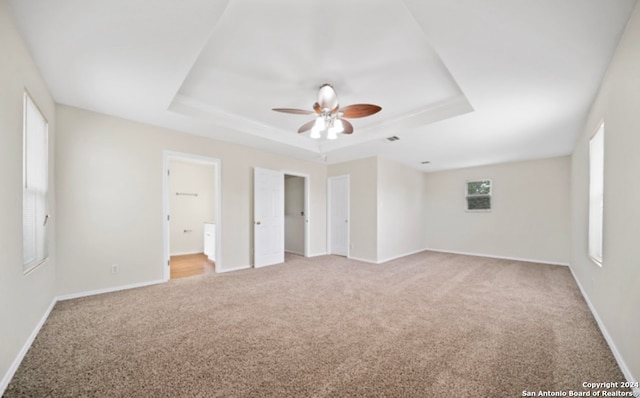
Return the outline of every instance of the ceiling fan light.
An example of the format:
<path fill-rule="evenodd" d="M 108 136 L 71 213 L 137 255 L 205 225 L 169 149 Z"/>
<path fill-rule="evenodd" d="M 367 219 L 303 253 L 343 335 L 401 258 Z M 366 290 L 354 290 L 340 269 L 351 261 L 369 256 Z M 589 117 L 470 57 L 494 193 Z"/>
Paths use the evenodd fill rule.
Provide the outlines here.
<path fill-rule="evenodd" d="M 317 128 L 319 132 L 326 129 L 326 123 L 323 116 L 318 116 L 314 125 L 314 128 Z"/>
<path fill-rule="evenodd" d="M 314 139 L 318 139 L 321 138 L 320 130 L 317 126 L 317 122 L 312 128 L 311 131 L 310 138 Z"/>
<path fill-rule="evenodd" d="M 343 123 L 340 119 L 336 119 L 333 124 L 333 127 L 331 128 L 335 129 L 336 134 L 337 133 L 341 133 L 344 132 L 344 127 Z"/>
<path fill-rule="evenodd" d="M 333 140 L 337 139 L 337 132 L 335 128 L 336 127 L 332 127 L 328 129 L 327 134 L 327 139 L 329 140 Z"/>

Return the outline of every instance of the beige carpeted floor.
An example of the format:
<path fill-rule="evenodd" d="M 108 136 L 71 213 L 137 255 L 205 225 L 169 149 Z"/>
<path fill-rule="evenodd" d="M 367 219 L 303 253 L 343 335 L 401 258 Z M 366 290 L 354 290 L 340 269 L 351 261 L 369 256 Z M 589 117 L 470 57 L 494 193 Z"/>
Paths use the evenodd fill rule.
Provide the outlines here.
<path fill-rule="evenodd" d="M 624 379 L 567 267 L 426 252 L 377 266 L 332 256 L 309 259 L 288 255 L 286 264 L 225 274 L 197 276 L 143 288 L 61 302 L 57 304 L 4 394 L 8 397 L 448 397 L 521 397 L 524 391 L 583 391 L 582 382 L 619 381 Z"/>

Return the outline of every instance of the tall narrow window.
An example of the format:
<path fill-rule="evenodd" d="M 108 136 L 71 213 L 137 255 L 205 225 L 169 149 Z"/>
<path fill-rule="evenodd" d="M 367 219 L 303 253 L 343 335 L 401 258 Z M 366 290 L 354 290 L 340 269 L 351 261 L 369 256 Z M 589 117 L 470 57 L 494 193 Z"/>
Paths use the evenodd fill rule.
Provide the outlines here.
<path fill-rule="evenodd" d="M 589 255 L 598 265 L 602 266 L 603 256 L 603 211 L 604 177 L 604 123 L 602 123 L 590 140 L 589 157 L 589 219 L 588 230 L 589 234 L 588 241 L 588 249 Z"/>
<path fill-rule="evenodd" d="M 23 270 L 27 272 L 45 261 L 48 256 L 47 232 L 48 210 L 47 204 L 48 188 L 48 123 L 29 95 L 25 92 L 23 110 L 23 241 Z"/>

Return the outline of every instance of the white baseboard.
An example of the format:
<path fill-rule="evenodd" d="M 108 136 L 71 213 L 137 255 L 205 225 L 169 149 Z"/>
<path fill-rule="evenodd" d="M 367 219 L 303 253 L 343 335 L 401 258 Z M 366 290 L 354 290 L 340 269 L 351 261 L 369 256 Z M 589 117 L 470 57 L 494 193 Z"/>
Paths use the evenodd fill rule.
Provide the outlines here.
<path fill-rule="evenodd" d="M 471 256 L 493 258 L 506 260 L 526 262 L 543 264 L 565 266 L 569 267 L 569 263 L 548 261 L 544 260 L 529 259 L 523 258 L 512 257 L 487 254 L 467 252 L 458 251 L 450 250 L 445 250 L 430 248 L 426 248 L 422 251 L 429 251 L 445 253 L 456 254 Z"/>
<path fill-rule="evenodd" d="M 634 377 L 616 346 L 611 336 L 608 332 L 599 315 L 582 286 L 571 267 L 569 267 L 572 275 L 582 295 L 588 306 L 598 325 L 616 360 L 627 381 L 633 383 L 639 382 Z M 640 388 L 637 387 L 632 390 L 636 393 L 636 396 L 640 396 Z"/>
<path fill-rule="evenodd" d="M 220 270 L 219 271 L 216 267 L 216 273 L 224 273 L 242 270 L 249 269 L 253 267 L 250 265 L 243 265 L 245 266 L 241 266 L 232 268 L 228 268 Z"/>
<path fill-rule="evenodd" d="M 57 301 L 61 301 L 78 298 L 119 291 L 148 286 L 159 284 L 167 282 L 163 280 L 157 280 L 155 281 L 144 282 L 126 285 L 107 288 L 83 292 L 61 295 L 56 297 Z"/>
<path fill-rule="evenodd" d="M 404 257 L 420 253 L 425 251 L 428 249 L 420 249 L 400 255 L 388 258 L 383 260 L 379 260 L 377 263 L 379 264 L 384 263 L 398 259 Z"/>
<path fill-rule="evenodd" d="M 170 256 L 177 256 L 188 255 L 199 254 L 203 254 L 203 250 L 198 251 L 181 252 L 171 253 L 170 252 Z"/>
<path fill-rule="evenodd" d="M 318 253 L 310 254 L 309 253 L 308 258 L 315 257 L 324 256 L 329 254 L 326 252 L 321 252 L 323 253 Z"/>
<path fill-rule="evenodd" d="M 18 368 L 34 341 L 40 330 L 44 324 L 58 299 L 54 297 L 51 303 L 47 309 L 23 346 L 0 382 L 0 396 L 2 396 Z"/>
<path fill-rule="evenodd" d="M 347 257 L 350 259 L 368 263 L 373 264 L 381 264 L 395 260 L 412 255 L 426 251 L 427 249 L 420 249 L 413 251 L 409 252 L 399 255 L 375 261 L 351 256 Z"/>
<path fill-rule="evenodd" d="M 372 264 L 380 264 L 376 262 L 376 261 L 352 256 L 347 256 L 348 259 L 357 261 Z"/>
<path fill-rule="evenodd" d="M 304 253 L 299 252 L 290 250 L 285 250 L 285 253 L 296 254 L 294 255 L 304 256 Z"/>

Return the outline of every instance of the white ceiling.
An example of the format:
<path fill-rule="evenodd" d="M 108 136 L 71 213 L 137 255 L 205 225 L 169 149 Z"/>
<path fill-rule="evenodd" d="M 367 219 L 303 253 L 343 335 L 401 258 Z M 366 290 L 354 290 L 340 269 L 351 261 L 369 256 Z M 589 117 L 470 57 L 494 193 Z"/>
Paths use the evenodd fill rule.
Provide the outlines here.
<path fill-rule="evenodd" d="M 636 0 L 279 0 L 180 0 L 9 0 L 21 31 L 57 103 L 69 105 L 305 159 L 335 163 L 376 154 L 425 171 L 429 171 L 570 154 L 588 110 Z M 356 132 L 335 141 L 317 141 L 295 131 L 311 117 L 273 112 L 274 107 L 312 109 L 320 84 L 332 83 L 342 106 L 357 103 L 380 104 L 383 111 L 367 118 L 351 120 Z M 394 135 L 401 139 L 390 144 L 385 138 Z"/>

